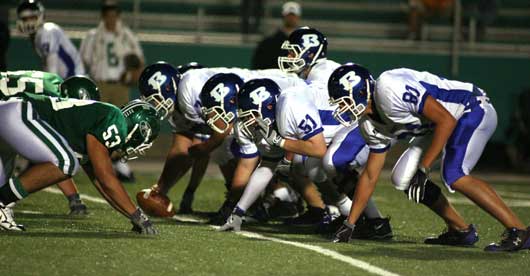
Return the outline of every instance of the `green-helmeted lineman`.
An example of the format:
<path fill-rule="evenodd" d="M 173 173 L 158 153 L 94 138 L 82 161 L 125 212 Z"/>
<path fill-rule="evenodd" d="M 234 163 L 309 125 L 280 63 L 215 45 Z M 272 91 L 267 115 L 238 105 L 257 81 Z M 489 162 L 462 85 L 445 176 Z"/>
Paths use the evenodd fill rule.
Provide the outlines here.
<path fill-rule="evenodd" d="M 4 100 L 8 97 L 21 93 L 43 94 L 43 95 L 59 97 L 64 97 L 67 95 L 62 95 L 60 91 L 60 86 L 63 81 L 63 79 L 56 74 L 39 71 L 10 71 L 6 72 L 0 72 L 0 100 Z"/>
<path fill-rule="evenodd" d="M 37 94 L 56 97 L 99 100 L 99 91 L 95 83 L 85 76 L 72 76 L 64 80 L 56 74 L 38 71 L 10 71 L 6 72 L 0 72 L 0 100 L 6 100 L 10 97 L 25 93 Z M 86 205 L 82 202 L 73 179 L 68 179 L 57 184 L 65 196 L 68 200 L 69 212 L 70 215 L 85 215 L 88 213 Z"/>
<path fill-rule="evenodd" d="M 99 91 L 95 83 L 87 77 L 78 75 L 72 76 L 63 81 L 61 77 L 55 74 L 41 71 L 8 71 L 6 72 L 0 72 L 0 100 L 5 100 L 9 97 L 22 93 L 40 94 L 55 97 L 98 100 L 100 99 Z"/>
<path fill-rule="evenodd" d="M 71 177 L 77 171 L 78 163 L 76 156 L 81 158 L 83 167 L 102 195 L 112 206 L 131 220 L 134 226 L 133 230 L 141 233 L 154 234 L 156 230 L 142 211 L 133 204 L 120 182 L 114 175 L 110 155 L 115 154 L 125 159 L 135 158 L 149 147 L 158 134 L 160 125 L 156 112 L 149 104 L 139 100 L 132 101 L 121 110 L 112 105 L 95 101 L 58 98 L 27 93 L 23 93 L 5 101 L 0 101 L 0 138 L 13 153 L 22 155 L 32 163 L 31 167 L 18 177 L 13 177 L 5 167 L 4 157 L 10 155 L 0 151 L 0 228 L 8 230 L 23 230 L 13 220 L 11 214 L 4 209 L 5 205 L 19 200 L 45 187 Z"/>

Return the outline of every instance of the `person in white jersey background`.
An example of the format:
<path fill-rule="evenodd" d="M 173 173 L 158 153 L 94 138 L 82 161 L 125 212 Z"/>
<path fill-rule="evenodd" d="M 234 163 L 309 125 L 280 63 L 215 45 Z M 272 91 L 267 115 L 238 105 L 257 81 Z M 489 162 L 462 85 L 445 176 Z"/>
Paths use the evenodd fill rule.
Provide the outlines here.
<path fill-rule="evenodd" d="M 17 9 L 17 28 L 22 33 L 28 35 L 38 56 L 42 59 L 42 63 L 43 71 L 54 73 L 65 79 L 71 76 L 85 74 L 85 70 L 79 54 L 77 50 L 60 26 L 54 23 L 45 21 L 44 7 L 40 1 L 36 0 L 24 0 L 19 5 Z"/>
<path fill-rule="evenodd" d="M 121 11 L 118 5 L 115 1 L 104 1 L 101 7 L 101 15 L 102 19 L 97 28 L 90 29 L 81 43 L 80 51 L 82 59 L 91 78 L 95 80 L 100 90 L 101 97 L 101 101 L 110 103 L 118 107 L 121 107 L 129 102 L 129 85 L 136 83 L 144 64 L 144 57 L 143 52 L 138 40 L 130 29 L 122 23 L 120 16 Z M 114 162 L 113 165 L 120 180 L 124 182 L 134 182 L 135 178 L 127 163 L 121 162 Z"/>
<path fill-rule="evenodd" d="M 367 200 L 373 192 L 393 138 L 404 138 L 408 136 L 419 136 L 431 142 L 420 145 L 413 142 L 410 147 L 416 147 L 417 154 L 410 154 L 403 168 L 399 169 L 400 178 L 409 184 L 394 180 L 397 189 L 404 190 L 410 199 L 428 206 L 445 220 L 448 225 L 448 231 L 436 238 L 426 240 L 425 243 L 455 245 L 472 245 L 479 239 L 473 226 L 468 226 L 442 195 L 439 188 L 429 178 L 430 169 L 441 152 L 441 174 L 444 184 L 451 192 L 458 191 L 465 195 L 500 222 L 506 229 L 501 243 L 487 245 L 485 251 L 514 251 L 530 248 L 530 231 L 503 201 L 488 183 L 470 174 L 480 157 L 487 142 L 495 131 L 497 123 L 497 114 L 485 92 L 471 83 L 449 80 L 430 73 L 403 68 L 384 71 L 375 82 L 368 70 L 361 66 L 349 63 L 336 69 L 330 78 L 328 88 L 332 100 L 339 105 L 335 117 L 346 125 L 358 120 L 363 134 L 370 148 L 370 152 L 367 164 L 358 181 L 350 215 L 341 228 L 335 234 L 333 242 L 348 242 L 353 231 L 355 221 L 362 211 Z"/>

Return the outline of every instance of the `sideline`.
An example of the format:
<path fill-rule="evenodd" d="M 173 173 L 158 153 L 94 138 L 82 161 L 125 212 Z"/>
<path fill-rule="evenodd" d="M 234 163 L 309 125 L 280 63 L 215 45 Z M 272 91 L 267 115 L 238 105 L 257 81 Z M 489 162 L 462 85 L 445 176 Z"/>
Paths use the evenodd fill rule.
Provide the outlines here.
<path fill-rule="evenodd" d="M 234 232 L 235 234 L 250 238 L 270 241 L 288 245 L 312 251 L 339 261 L 341 261 L 355 267 L 370 273 L 383 276 L 399 276 L 399 275 L 357 259 L 343 255 L 335 251 L 323 248 L 319 246 L 284 240 L 276 238 L 264 236 L 257 233 L 245 231 L 238 232 Z M 186 216 L 175 215 L 172 219 L 185 222 L 191 222 L 204 223 L 204 220 L 200 220 Z M 106 201 L 102 199 L 83 194 L 80 194 L 81 199 L 92 202 L 99 203 L 106 203 Z M 53 194 L 63 194 L 58 188 L 53 187 L 49 187 L 43 190 Z M 219 227 L 210 225 L 212 228 L 216 229 Z"/>

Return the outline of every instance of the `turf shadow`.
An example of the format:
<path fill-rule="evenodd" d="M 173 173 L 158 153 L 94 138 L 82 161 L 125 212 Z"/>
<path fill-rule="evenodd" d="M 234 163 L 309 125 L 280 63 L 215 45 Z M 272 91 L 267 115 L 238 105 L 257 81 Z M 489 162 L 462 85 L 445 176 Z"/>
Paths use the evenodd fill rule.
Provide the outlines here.
<path fill-rule="evenodd" d="M 101 231 L 94 232 L 86 231 L 51 232 L 31 231 L 31 230 L 24 232 L 1 232 L 0 236 L 8 236 L 31 237 L 54 238 L 59 238 L 70 239 L 74 238 L 83 239 L 151 239 L 152 237 L 129 232 Z"/>
<path fill-rule="evenodd" d="M 364 250 L 362 252 L 363 256 L 373 256 L 375 257 L 386 256 L 398 259 L 409 260 L 433 261 L 434 260 L 453 260 L 457 259 L 468 260 L 490 260 L 509 259 L 511 258 L 510 254 L 496 254 L 482 251 L 482 248 L 476 247 L 460 247 L 438 246 L 417 246 L 413 247 L 402 248 L 390 247 L 373 247 L 369 250 Z M 346 251 L 339 251 L 346 255 L 356 255 L 360 252 L 354 250 Z M 363 249 L 367 248 L 363 246 Z"/>
<path fill-rule="evenodd" d="M 90 215 L 90 214 L 82 216 L 80 215 L 75 216 L 66 214 L 47 214 L 49 213 L 42 214 L 22 213 L 15 213 L 15 219 L 49 219 L 70 220 L 83 220 L 91 216 Z"/>

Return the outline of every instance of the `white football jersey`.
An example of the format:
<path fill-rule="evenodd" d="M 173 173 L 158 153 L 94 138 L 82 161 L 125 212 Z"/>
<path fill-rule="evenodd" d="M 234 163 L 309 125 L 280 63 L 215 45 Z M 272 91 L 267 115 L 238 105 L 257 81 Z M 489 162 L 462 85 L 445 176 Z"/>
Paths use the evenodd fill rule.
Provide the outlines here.
<path fill-rule="evenodd" d="M 327 59 L 320 59 L 313 65 L 306 79 L 307 83 L 315 82 L 317 81 L 325 83 L 327 85 L 329 78 L 333 72 L 333 71 L 339 67 L 340 67 L 340 64 L 334 61 Z"/>
<path fill-rule="evenodd" d="M 324 131 L 318 110 L 318 109 L 305 90 L 298 89 L 298 87 L 294 87 L 285 90 L 279 97 L 276 106 L 275 116 L 276 124 L 280 135 L 286 139 L 299 140 L 306 140 Z"/>
<path fill-rule="evenodd" d="M 245 82 L 256 78 L 269 78 L 276 82 L 282 90 L 292 86 L 296 86 L 305 85 L 305 82 L 293 74 L 287 74 L 278 69 L 260 70 L 251 70 L 239 68 L 228 68 L 218 67 L 216 68 L 207 68 L 190 70 L 183 75 L 179 83 L 177 97 L 178 107 L 186 119 L 195 123 L 202 124 L 206 123 L 201 117 L 202 113 L 201 108 L 202 105 L 199 98 L 201 90 L 209 78 L 218 73 L 233 73 L 241 77 Z"/>
<path fill-rule="evenodd" d="M 376 108 L 376 115 L 370 117 L 366 116 L 360 120 L 361 131 L 372 151 L 384 151 L 389 148 L 392 138 L 405 138 L 411 136 L 420 136 L 430 132 L 434 125 L 422 115 L 425 100 L 428 95 L 432 96 L 439 103 L 457 120 L 466 112 L 486 99 L 486 94 L 479 88 L 470 83 L 448 80 L 427 72 L 421 72 L 404 68 L 384 71 L 377 80 L 373 97 Z"/>
<path fill-rule="evenodd" d="M 63 79 L 78 74 L 86 74 L 79 54 L 76 48 L 60 27 L 56 23 L 46 22 L 37 31 L 35 35 L 34 46 L 36 52 L 44 60 L 44 71 L 45 71 L 57 74 L 63 78 Z"/>

